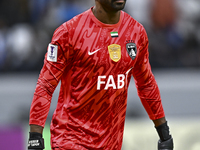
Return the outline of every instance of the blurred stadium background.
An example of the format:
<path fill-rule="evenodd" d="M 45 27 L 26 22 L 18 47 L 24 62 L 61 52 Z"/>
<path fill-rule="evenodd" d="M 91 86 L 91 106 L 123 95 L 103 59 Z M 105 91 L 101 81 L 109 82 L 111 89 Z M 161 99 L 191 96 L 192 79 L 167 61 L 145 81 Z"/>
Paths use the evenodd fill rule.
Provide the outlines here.
<path fill-rule="evenodd" d="M 175 150 L 200 150 L 200 51 L 200 0 L 127 0 L 127 4 L 125 10 L 137 20 L 143 24 L 147 31 L 150 43 L 149 49 L 150 53 L 150 60 L 154 74 L 159 86 L 167 119 L 170 126 L 170 130 L 174 138 Z M 0 150 L 26 150 L 29 127 L 28 124 L 29 110 L 40 69 L 42 67 L 44 55 L 49 42 L 55 29 L 61 24 L 76 15 L 90 8 L 94 4 L 94 0 L 27 0 L 1 0 L 0 3 Z M 139 100 L 133 79 L 129 89 L 128 101 L 127 114 L 124 137 L 123 150 L 156 150 L 158 137 L 152 122 L 150 121 Z M 54 94 L 50 111 L 44 131 L 46 150 L 50 150 L 49 137 L 49 125 L 52 113 L 56 105 L 59 85 Z"/>

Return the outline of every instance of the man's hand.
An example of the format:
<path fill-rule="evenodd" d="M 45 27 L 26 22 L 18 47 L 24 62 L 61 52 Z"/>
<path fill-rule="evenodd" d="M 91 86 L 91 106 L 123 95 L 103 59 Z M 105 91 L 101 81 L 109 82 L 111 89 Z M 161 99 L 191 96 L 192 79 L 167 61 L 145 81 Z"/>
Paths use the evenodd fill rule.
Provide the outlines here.
<path fill-rule="evenodd" d="M 162 142 L 160 139 L 158 142 L 158 150 L 173 150 L 173 140 L 171 137 L 170 139 Z"/>
<path fill-rule="evenodd" d="M 41 133 L 33 132 L 29 132 L 29 137 L 28 146 L 28 150 L 43 150 L 44 148 L 44 139 L 42 138 L 42 134 Z"/>

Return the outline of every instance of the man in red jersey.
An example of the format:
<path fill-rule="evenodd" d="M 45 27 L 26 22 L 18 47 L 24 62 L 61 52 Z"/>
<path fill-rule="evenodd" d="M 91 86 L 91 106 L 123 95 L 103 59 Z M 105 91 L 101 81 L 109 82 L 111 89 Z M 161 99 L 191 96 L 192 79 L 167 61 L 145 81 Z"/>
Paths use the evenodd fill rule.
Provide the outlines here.
<path fill-rule="evenodd" d="M 28 149 L 37 150 L 35 149 L 44 150 L 44 140 L 42 137 L 43 128 L 49 111 L 52 95 L 60 80 L 61 82 L 60 91 L 57 106 L 52 118 L 51 125 L 51 144 L 52 150 L 120 150 L 122 146 L 127 100 L 127 93 L 130 80 L 132 75 L 134 77 L 139 96 L 150 118 L 154 123 L 160 139 L 158 145 L 158 150 L 173 150 L 173 141 L 166 121 L 158 87 L 150 67 L 148 56 L 148 40 L 146 32 L 143 26 L 122 10 L 124 8 L 126 0 L 95 0 L 95 6 L 61 25 L 56 30 L 48 47 L 47 53 L 45 56 L 44 65 L 40 73 L 31 106 L 30 113 L 30 133 L 28 145 Z"/>

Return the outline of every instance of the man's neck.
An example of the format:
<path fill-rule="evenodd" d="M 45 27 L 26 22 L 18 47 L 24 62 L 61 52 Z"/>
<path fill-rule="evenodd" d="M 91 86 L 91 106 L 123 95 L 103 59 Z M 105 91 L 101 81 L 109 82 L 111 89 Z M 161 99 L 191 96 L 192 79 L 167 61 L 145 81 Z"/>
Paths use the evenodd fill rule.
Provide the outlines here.
<path fill-rule="evenodd" d="M 104 9 L 100 7 L 95 6 L 94 8 L 93 6 L 93 11 L 92 9 L 94 15 L 97 19 L 103 23 L 108 24 L 115 24 L 119 22 L 120 18 L 120 12 L 122 11 L 110 12 L 112 11 L 107 11 Z"/>

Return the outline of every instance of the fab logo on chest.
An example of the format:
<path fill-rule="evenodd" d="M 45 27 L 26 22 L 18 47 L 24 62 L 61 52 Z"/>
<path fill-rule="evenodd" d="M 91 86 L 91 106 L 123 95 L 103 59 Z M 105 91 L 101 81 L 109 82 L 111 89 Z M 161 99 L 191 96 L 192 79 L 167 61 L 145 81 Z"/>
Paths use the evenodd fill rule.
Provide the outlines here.
<path fill-rule="evenodd" d="M 97 90 L 103 89 L 102 88 L 105 84 L 104 90 L 107 90 L 109 88 L 118 89 L 122 89 L 124 87 L 125 83 L 125 75 L 123 74 L 119 74 L 117 77 L 117 82 L 115 82 L 113 75 L 105 76 L 106 75 L 102 76 L 98 76 L 97 86 Z"/>

